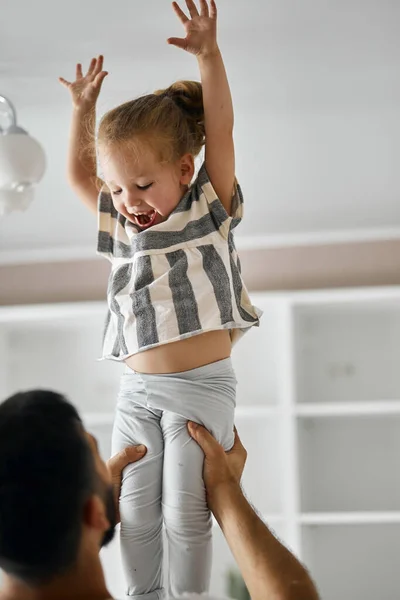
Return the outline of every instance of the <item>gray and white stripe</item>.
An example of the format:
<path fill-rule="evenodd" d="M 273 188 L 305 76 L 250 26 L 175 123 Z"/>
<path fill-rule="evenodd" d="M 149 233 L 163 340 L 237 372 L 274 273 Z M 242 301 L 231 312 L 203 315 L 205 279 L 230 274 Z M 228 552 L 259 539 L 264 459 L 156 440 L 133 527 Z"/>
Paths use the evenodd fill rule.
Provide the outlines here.
<path fill-rule="evenodd" d="M 240 265 L 233 239 L 233 230 L 242 219 L 243 199 L 240 187 L 236 181 L 232 204 L 232 217 L 228 214 L 216 194 L 203 164 L 196 180 L 166 221 L 147 230 L 140 231 L 115 210 L 110 193 L 102 191 L 99 198 L 99 214 L 98 253 L 108 258 L 113 265 L 107 293 L 109 307 L 103 343 L 103 357 L 122 360 L 133 354 L 162 344 L 179 340 L 211 330 L 230 329 L 233 341 L 240 332 L 259 324 L 260 311 L 252 306 L 240 272 Z"/>

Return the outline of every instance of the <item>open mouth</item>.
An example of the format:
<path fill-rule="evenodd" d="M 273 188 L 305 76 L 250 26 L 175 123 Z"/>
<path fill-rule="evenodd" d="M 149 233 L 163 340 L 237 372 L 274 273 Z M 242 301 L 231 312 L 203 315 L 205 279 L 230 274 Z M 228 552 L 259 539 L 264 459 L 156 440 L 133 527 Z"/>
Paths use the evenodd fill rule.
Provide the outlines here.
<path fill-rule="evenodd" d="M 153 209 L 153 210 L 141 213 L 134 213 L 132 216 L 135 224 L 142 229 L 146 229 L 150 227 L 154 224 L 157 215 L 157 211 Z"/>

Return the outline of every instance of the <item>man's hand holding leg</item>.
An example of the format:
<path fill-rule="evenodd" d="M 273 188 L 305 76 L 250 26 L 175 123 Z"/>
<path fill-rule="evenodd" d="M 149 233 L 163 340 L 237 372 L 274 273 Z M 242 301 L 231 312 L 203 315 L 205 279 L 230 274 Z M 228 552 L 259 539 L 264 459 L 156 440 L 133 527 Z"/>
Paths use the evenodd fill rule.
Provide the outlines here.
<path fill-rule="evenodd" d="M 223 448 L 212 436 L 205 428 L 195 423 L 190 422 L 188 426 L 190 434 L 193 438 L 201 447 L 205 455 L 204 470 L 203 475 L 207 493 L 207 498 L 208 506 L 218 520 L 218 508 L 223 503 L 223 499 L 228 494 L 240 488 L 240 483 L 247 457 L 247 451 L 243 446 L 236 430 L 234 445 L 229 452 L 225 452 Z"/>
<path fill-rule="evenodd" d="M 146 447 L 142 445 L 132 446 L 125 448 L 107 461 L 107 467 L 111 477 L 114 493 L 114 498 L 116 509 L 117 525 L 120 521 L 119 504 L 123 470 L 130 464 L 138 461 L 143 458 L 147 451 Z"/>
<path fill-rule="evenodd" d="M 275 537 L 254 511 L 242 493 L 240 482 L 247 455 L 236 431 L 234 447 L 226 454 L 223 449 L 205 428 L 189 422 L 189 433 L 200 446 L 205 454 L 204 471 L 204 478 L 209 506 L 220 526 L 235 558 L 253 600 L 318 600 L 318 593 L 307 571 L 301 564 Z"/>

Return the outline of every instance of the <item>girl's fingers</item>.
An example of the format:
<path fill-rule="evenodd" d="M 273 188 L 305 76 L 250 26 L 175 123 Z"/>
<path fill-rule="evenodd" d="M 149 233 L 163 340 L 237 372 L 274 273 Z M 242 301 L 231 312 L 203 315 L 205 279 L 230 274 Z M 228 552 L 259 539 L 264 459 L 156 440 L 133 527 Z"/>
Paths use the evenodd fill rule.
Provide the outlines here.
<path fill-rule="evenodd" d="M 64 79 L 65 78 L 59 77 L 58 79 L 61 84 L 68 88 L 71 86 L 71 83 Z"/>
<path fill-rule="evenodd" d="M 177 3 L 178 2 L 173 2 L 173 6 L 174 10 L 178 17 L 184 25 L 189 21 L 188 17 L 185 14 Z"/>
<path fill-rule="evenodd" d="M 81 79 L 83 76 L 82 70 L 82 66 L 79 62 L 76 66 L 76 79 Z"/>
<path fill-rule="evenodd" d="M 96 58 L 92 58 L 87 72 L 87 76 L 92 75 L 94 70 L 96 66 L 97 60 Z"/>
<path fill-rule="evenodd" d="M 186 4 L 190 14 L 191 18 L 194 18 L 199 16 L 199 14 L 196 5 L 193 0 L 186 0 Z"/>
<path fill-rule="evenodd" d="M 98 73 L 95 78 L 93 83 L 94 87 L 100 87 L 103 81 L 108 74 L 109 73 L 105 71 L 101 71 L 103 72 Z"/>
<path fill-rule="evenodd" d="M 214 0 L 210 0 L 210 17 L 214 19 L 217 17 L 217 8 L 216 4 Z"/>
<path fill-rule="evenodd" d="M 207 0 L 200 0 L 200 15 L 204 17 L 208 17 L 209 15 L 209 8 Z"/>
<path fill-rule="evenodd" d="M 167 41 L 168 44 L 173 45 L 177 47 L 185 50 L 187 46 L 187 40 L 184 38 L 169 38 Z"/>
<path fill-rule="evenodd" d="M 103 70 L 103 65 L 104 57 L 101 55 L 100 54 L 96 60 L 96 64 L 94 70 L 92 74 L 95 76 Z"/>

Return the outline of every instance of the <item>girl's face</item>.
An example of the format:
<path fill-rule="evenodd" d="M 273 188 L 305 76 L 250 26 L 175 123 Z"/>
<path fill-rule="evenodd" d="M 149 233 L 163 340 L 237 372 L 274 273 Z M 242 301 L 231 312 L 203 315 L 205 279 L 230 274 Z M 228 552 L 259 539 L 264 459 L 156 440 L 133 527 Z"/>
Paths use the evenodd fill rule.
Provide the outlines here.
<path fill-rule="evenodd" d="M 122 144 L 118 150 L 112 152 L 104 152 L 101 148 L 99 153 L 104 179 L 111 193 L 114 206 L 116 210 L 130 221 L 142 229 L 147 229 L 166 220 L 186 192 L 194 174 L 194 161 L 193 156 L 188 154 L 173 163 L 161 163 L 150 149 L 143 146 L 135 152 Z"/>

